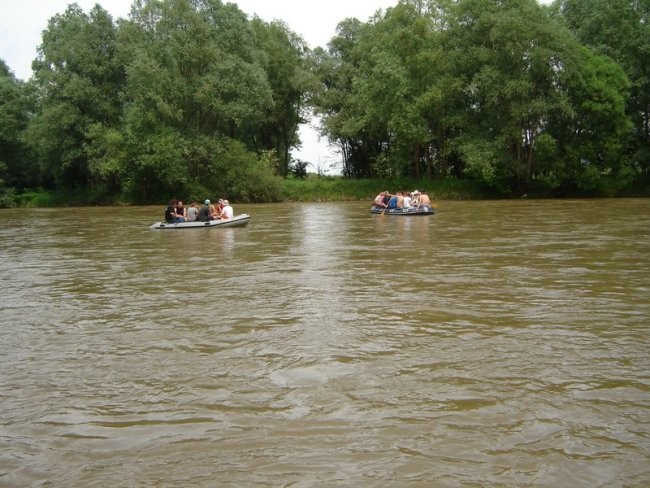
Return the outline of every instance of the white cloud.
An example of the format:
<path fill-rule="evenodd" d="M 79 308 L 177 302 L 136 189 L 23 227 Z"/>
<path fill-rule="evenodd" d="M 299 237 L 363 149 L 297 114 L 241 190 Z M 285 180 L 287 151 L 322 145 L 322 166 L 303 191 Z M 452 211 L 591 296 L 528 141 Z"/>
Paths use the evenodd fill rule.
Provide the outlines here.
<path fill-rule="evenodd" d="M 268 1 L 262 0 L 234 0 L 241 10 L 252 16 L 256 15 L 268 22 L 274 20 L 283 20 L 291 30 L 299 34 L 313 48 L 318 46 L 325 47 L 327 43 L 335 34 L 336 25 L 347 17 L 355 17 L 365 22 L 379 9 L 383 10 L 397 4 L 397 0 L 331 0 L 325 1 L 291 0 Z"/>
<path fill-rule="evenodd" d="M 37 49 L 41 42 L 42 32 L 47 29 L 48 22 L 54 15 L 64 13 L 69 4 L 77 3 L 85 12 L 89 12 L 96 3 L 102 3 L 97 0 L 79 0 L 75 2 L 62 0 L 20 0 L 4 2 L 0 19 L 0 56 L 14 73 L 17 78 L 25 80 L 31 76 L 31 64 L 37 55 Z M 133 0 L 110 0 L 110 7 L 103 7 L 116 19 L 120 17 L 127 17 Z"/>
<path fill-rule="evenodd" d="M 251 17 L 256 14 L 265 21 L 282 20 L 295 32 L 302 36 L 311 47 L 324 46 L 335 34 L 335 26 L 342 20 L 348 17 L 356 17 L 365 22 L 379 9 L 385 9 L 396 4 L 398 0 L 373 0 L 361 1 L 331 0 L 327 2 L 303 0 L 237 0 L 231 3 L 236 3 L 240 9 Z M 47 27 L 48 20 L 55 15 L 64 13 L 71 1 L 63 0 L 21 0 L 3 2 L 2 13 L 0 17 L 0 56 L 19 79 L 27 80 L 31 75 L 31 62 L 36 58 L 37 48 L 41 41 L 41 34 Z M 98 3 L 112 15 L 114 20 L 127 17 L 134 0 L 78 0 L 76 2 L 86 13 Z"/>

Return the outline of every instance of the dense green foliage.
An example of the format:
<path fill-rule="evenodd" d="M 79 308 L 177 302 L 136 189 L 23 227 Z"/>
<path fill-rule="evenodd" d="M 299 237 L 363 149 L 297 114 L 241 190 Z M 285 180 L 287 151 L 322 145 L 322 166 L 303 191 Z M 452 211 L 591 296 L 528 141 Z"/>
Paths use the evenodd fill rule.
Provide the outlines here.
<path fill-rule="evenodd" d="M 620 1 L 628 7 L 622 10 L 627 29 L 617 30 L 622 48 L 612 49 L 606 40 L 591 47 L 586 38 L 595 39 L 612 19 L 602 19 L 602 10 L 610 17 L 618 16 L 618 10 L 586 0 L 563 1 L 548 9 L 531 0 L 495 0 L 423 1 L 404 1 L 365 24 L 351 19 L 342 22 L 327 52 L 320 50 L 315 53 L 323 86 L 316 103 L 329 137 L 342 145 L 345 158 L 344 174 L 351 176 L 377 176 L 400 175 L 434 178 L 477 178 L 505 196 L 535 192 L 548 195 L 575 194 L 618 194 L 647 179 L 648 137 L 631 138 L 634 131 L 647 132 L 647 101 L 643 107 L 630 105 L 630 76 L 636 74 L 647 83 L 647 76 L 638 66 L 647 66 L 641 53 L 646 53 L 648 3 Z M 596 24 L 581 43 L 574 31 L 586 17 Z M 580 3 L 580 12 L 572 15 L 570 5 Z M 639 82 L 639 91 L 647 97 L 648 87 Z M 626 66 L 624 57 L 632 57 Z"/>
<path fill-rule="evenodd" d="M 17 80 L 0 59 L 0 206 L 10 206 L 51 194 L 50 201 L 71 203 L 160 202 L 174 196 L 195 200 L 217 195 L 248 202 L 324 197 L 314 176 L 304 179 L 307 162 L 292 160 L 291 151 L 300 145 L 298 129 L 312 111 L 321 118 L 324 134 L 341 149 L 343 178 L 327 179 L 330 198 L 365 198 L 388 181 L 392 189 L 418 181 L 449 195 L 602 195 L 647 194 L 650 187 L 650 72 L 646 61 L 650 53 L 649 0 L 607 0 L 558 0 L 547 8 L 532 0 L 403 0 L 365 22 L 344 18 L 326 49 L 309 50 L 302 39 L 282 23 L 248 18 L 235 4 L 214 0 L 134 0 L 129 18 L 115 20 L 98 4 L 87 14 L 74 4 L 48 21 L 30 81 Z"/>
<path fill-rule="evenodd" d="M 382 191 L 409 191 L 426 188 L 427 193 L 441 200 L 457 200 L 486 199 L 496 197 L 488 186 L 475 179 L 466 179 L 450 178 L 433 180 L 427 179 L 418 179 L 402 176 L 398 177 L 353 179 L 340 176 L 319 176 L 313 173 L 304 178 L 289 177 L 283 181 L 283 192 L 284 200 L 302 202 L 341 201 L 372 201 L 377 194 Z"/>

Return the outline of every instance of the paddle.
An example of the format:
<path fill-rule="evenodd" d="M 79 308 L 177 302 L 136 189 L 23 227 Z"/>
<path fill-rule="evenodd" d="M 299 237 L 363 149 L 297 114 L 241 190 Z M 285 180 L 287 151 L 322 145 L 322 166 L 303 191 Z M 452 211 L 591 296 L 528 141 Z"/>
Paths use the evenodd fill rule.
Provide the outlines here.
<path fill-rule="evenodd" d="M 390 199 L 388 203 L 384 199 L 384 207 L 380 215 L 384 215 L 385 212 L 388 207 L 388 204 L 390 201 Z M 388 194 L 388 196 L 392 198 L 395 195 L 392 195 Z"/>

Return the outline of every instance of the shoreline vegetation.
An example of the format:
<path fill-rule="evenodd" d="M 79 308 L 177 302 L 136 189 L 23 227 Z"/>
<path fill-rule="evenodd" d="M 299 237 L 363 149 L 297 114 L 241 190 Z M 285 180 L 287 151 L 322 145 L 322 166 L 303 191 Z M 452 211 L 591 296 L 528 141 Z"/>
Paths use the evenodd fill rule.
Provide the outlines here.
<path fill-rule="evenodd" d="M 340 176 L 323 176 L 309 173 L 304 179 L 291 177 L 284 179 L 278 197 L 265 202 L 319 202 L 350 201 L 370 201 L 381 191 L 411 191 L 415 189 L 425 190 L 432 200 L 479 200 L 535 198 L 609 198 L 650 197 L 650 183 L 614 193 L 601 189 L 590 192 L 550 193 L 543 190 L 520 195 L 500 193 L 478 181 L 463 179 L 451 179 L 437 180 L 402 178 L 382 179 L 351 179 Z M 36 191 L 29 191 L 13 195 L 12 204 L 0 205 L 0 207 L 42 208 L 53 207 L 98 206 L 165 205 L 166 201 L 156 199 L 144 201 L 124 195 L 112 195 L 87 189 L 63 193 L 44 190 Z M 180 195 L 169 195 L 169 198 L 181 198 L 185 201 L 201 201 L 209 197 L 216 198 L 217 195 Z M 230 195 L 224 196 L 238 203 L 263 203 L 259 200 L 247 198 L 240 199 Z"/>
<path fill-rule="evenodd" d="M 489 1 L 485 0 L 401 0 L 365 22 L 354 18 L 342 19 L 326 47 L 310 47 L 283 22 L 251 18 L 235 4 L 221 1 L 162 0 L 135 2 L 128 19 L 115 19 L 97 3 L 88 13 L 75 4 L 50 19 L 42 37 L 29 81 L 19 80 L 0 58 L 0 207 L 162 204 L 175 197 L 190 202 L 223 197 L 238 203 L 305 201 L 367 201 L 381 191 L 425 190 L 434 199 L 575 198 L 650 196 L 650 71 L 645 68 L 650 47 L 649 2 L 601 0 L 556 0 L 545 6 L 534 0 Z M 292 150 L 301 147 L 300 125 L 317 122 L 319 134 L 337 149 L 336 177 L 322 174 L 320 162 L 295 159 Z"/>

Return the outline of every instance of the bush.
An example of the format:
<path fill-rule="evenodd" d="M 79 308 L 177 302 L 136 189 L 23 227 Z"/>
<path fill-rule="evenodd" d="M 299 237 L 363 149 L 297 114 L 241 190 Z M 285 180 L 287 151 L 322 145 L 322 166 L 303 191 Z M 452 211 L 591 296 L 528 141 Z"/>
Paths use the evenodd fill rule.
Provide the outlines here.
<path fill-rule="evenodd" d="M 16 192 L 14 188 L 6 188 L 4 189 L 0 189 L 0 208 L 12 208 L 17 206 L 18 204 Z"/>
<path fill-rule="evenodd" d="M 241 180 L 232 187 L 232 198 L 242 202 L 264 203 L 267 202 L 277 202 L 282 200 L 282 192 L 283 188 L 282 179 L 271 172 L 261 164 L 257 164 L 243 172 Z"/>

